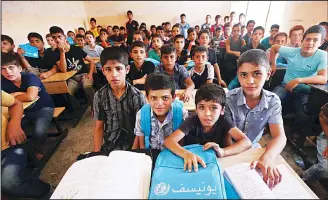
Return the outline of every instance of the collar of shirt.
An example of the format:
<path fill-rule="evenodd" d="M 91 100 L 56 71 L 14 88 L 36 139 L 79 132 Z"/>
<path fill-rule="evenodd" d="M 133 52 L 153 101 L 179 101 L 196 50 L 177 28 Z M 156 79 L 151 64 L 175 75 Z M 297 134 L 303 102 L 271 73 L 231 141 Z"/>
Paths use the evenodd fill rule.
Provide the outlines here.
<path fill-rule="evenodd" d="M 111 95 L 117 100 L 119 101 L 123 100 L 126 96 L 128 92 L 128 90 L 132 89 L 131 88 L 131 84 L 126 81 L 125 80 L 126 85 L 124 94 L 119 98 L 121 99 L 117 99 L 115 95 L 114 95 L 111 87 L 109 83 L 108 86 L 110 90 Z"/>
<path fill-rule="evenodd" d="M 193 72 L 199 75 L 202 75 L 206 67 L 206 63 L 203 67 L 202 71 L 200 72 L 195 71 L 195 67 L 192 68 Z"/>
<path fill-rule="evenodd" d="M 151 117 L 152 121 L 157 122 L 163 126 L 164 125 L 172 121 L 173 115 L 172 108 L 171 108 L 166 117 L 164 121 L 163 122 L 163 123 L 160 122 L 153 112 L 152 108 L 151 110 Z"/>
<path fill-rule="evenodd" d="M 178 69 L 179 64 L 177 63 L 175 63 L 174 68 L 174 75 L 176 71 L 177 73 Z M 160 65 L 159 67 L 159 71 L 162 72 L 166 72 L 164 68 L 164 65 Z"/>
<path fill-rule="evenodd" d="M 261 99 L 259 103 L 254 109 L 254 111 L 262 111 L 264 109 L 268 109 L 268 100 L 266 91 L 262 89 L 261 91 L 262 97 L 261 95 Z M 239 88 L 239 90 L 237 94 L 237 106 L 240 106 L 245 105 L 249 110 L 249 108 L 246 103 L 246 99 L 244 94 L 242 88 Z"/>

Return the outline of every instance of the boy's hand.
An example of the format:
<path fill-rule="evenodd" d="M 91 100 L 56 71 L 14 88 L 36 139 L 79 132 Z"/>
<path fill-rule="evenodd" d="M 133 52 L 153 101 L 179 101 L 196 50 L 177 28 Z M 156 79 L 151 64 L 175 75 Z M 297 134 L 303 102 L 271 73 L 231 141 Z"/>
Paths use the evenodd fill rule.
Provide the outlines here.
<path fill-rule="evenodd" d="M 235 56 L 238 57 L 240 57 L 240 52 L 238 50 L 236 53 L 235 51 Z"/>
<path fill-rule="evenodd" d="M 253 169 L 255 168 L 260 170 L 263 176 L 263 179 L 265 183 L 268 183 L 269 180 L 269 187 L 272 188 L 281 182 L 282 176 L 278 169 L 273 165 L 271 160 L 261 157 L 258 161 L 253 161 L 251 164 L 251 169 Z"/>
<path fill-rule="evenodd" d="M 324 158 L 328 159 L 328 145 L 325 150 L 322 152 L 324 153 L 322 153 Z"/>
<path fill-rule="evenodd" d="M 217 143 L 213 142 L 210 142 L 206 143 L 203 147 L 203 149 L 204 151 L 209 149 L 212 148 L 214 149 L 218 157 L 220 158 L 225 156 L 225 152 L 224 149 L 220 148 L 220 147 Z"/>
<path fill-rule="evenodd" d="M 183 157 L 184 161 L 184 172 L 188 167 L 188 172 L 191 172 L 192 170 L 192 166 L 194 166 L 194 171 L 197 172 L 198 170 L 198 163 L 200 163 L 205 169 L 206 167 L 206 165 L 204 161 L 198 156 L 190 152 L 186 152 Z"/>
<path fill-rule="evenodd" d="M 13 93 L 9 93 L 14 97 L 16 97 L 24 93 L 22 92 L 15 92 Z"/>
<path fill-rule="evenodd" d="M 40 74 L 40 78 L 43 79 L 45 79 L 49 77 L 49 74 L 46 72 L 44 72 Z"/>
<path fill-rule="evenodd" d="M 285 85 L 285 89 L 291 92 L 292 92 L 292 90 L 300 84 L 300 82 L 299 78 L 295 78 L 297 79 L 294 79 L 290 81 Z"/>
<path fill-rule="evenodd" d="M 219 85 L 225 88 L 227 88 L 227 85 L 224 80 L 220 79 L 221 80 L 218 80 Z"/>
<path fill-rule="evenodd" d="M 276 65 L 271 64 L 271 68 L 270 66 L 271 72 L 271 76 L 275 76 L 274 75 L 277 69 Z"/>
<path fill-rule="evenodd" d="M 92 73 L 90 74 L 89 72 L 87 75 L 86 73 L 86 78 L 87 78 L 92 81 L 93 81 L 93 74 Z"/>
<path fill-rule="evenodd" d="M 180 100 L 184 102 L 188 102 L 190 98 L 191 100 L 192 97 L 192 91 L 191 90 L 187 90 L 187 89 L 181 94 L 180 99 Z"/>
<path fill-rule="evenodd" d="M 17 145 L 15 144 L 20 144 L 26 140 L 26 136 L 19 123 L 18 125 L 12 122 L 11 120 L 8 124 L 6 132 L 8 134 L 6 134 L 9 141 L 12 146 Z"/>
<path fill-rule="evenodd" d="M 21 58 L 25 52 L 24 49 L 20 48 L 17 49 L 17 53 Z"/>
<path fill-rule="evenodd" d="M 61 53 L 62 53 L 66 52 L 64 51 L 65 45 L 63 44 L 58 44 L 57 48 L 58 48 Z"/>

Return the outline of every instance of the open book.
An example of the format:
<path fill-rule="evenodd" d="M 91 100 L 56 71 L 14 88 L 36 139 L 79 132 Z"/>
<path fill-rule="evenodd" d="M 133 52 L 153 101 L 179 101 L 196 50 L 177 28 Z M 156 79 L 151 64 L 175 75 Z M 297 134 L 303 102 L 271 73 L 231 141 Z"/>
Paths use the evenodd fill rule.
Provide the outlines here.
<path fill-rule="evenodd" d="M 51 199 L 123 199 L 144 199 L 148 198 L 150 184 L 152 161 L 147 154 L 116 150 L 110 153 L 109 156 L 96 156 L 88 158 L 75 162 L 67 171 L 54 192 Z"/>
<path fill-rule="evenodd" d="M 271 190 L 268 186 L 263 180 L 262 176 L 255 170 L 250 170 L 250 163 L 244 163 L 231 166 L 224 169 L 224 175 L 233 186 L 236 191 L 241 199 L 313 199 L 313 198 L 288 169 L 282 164 L 279 165 L 278 168 L 282 176 L 282 181 L 278 184 Z"/>

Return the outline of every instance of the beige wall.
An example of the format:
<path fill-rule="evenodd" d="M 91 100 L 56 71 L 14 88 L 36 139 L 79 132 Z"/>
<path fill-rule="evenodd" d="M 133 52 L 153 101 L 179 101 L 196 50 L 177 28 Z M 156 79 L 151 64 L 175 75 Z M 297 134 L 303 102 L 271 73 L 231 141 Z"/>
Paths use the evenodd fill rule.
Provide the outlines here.
<path fill-rule="evenodd" d="M 73 30 L 79 26 L 83 26 L 86 22 L 87 18 L 83 2 L 81 1 L 51 1 L 53 2 L 45 1 L 25 1 L 27 2 L 19 1 L 2 1 L 2 33 L 10 36 L 13 38 L 17 48 L 19 44 L 23 44 L 28 42 L 27 38 L 28 32 L 36 32 L 40 33 L 44 37 L 49 32 L 49 28 L 53 25 L 61 26 L 65 32 L 65 33 L 69 30 Z"/>

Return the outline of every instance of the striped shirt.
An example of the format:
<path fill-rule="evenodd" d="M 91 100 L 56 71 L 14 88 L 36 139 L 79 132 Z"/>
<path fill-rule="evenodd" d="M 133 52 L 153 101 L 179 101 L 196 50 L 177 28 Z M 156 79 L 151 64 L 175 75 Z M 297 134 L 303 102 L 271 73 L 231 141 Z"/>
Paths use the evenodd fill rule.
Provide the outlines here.
<path fill-rule="evenodd" d="M 104 138 L 110 137 L 110 133 L 114 130 L 118 128 L 123 128 L 128 131 L 128 136 L 127 140 L 131 142 L 131 147 L 134 139 L 134 127 L 137 113 L 142 106 L 146 103 L 146 99 L 144 95 L 136 88 L 127 82 L 126 83 L 126 90 L 124 94 L 118 99 L 115 97 L 109 84 L 106 85 L 96 92 L 94 99 L 93 110 L 94 108 L 94 119 L 97 120 L 104 121 Z"/>

